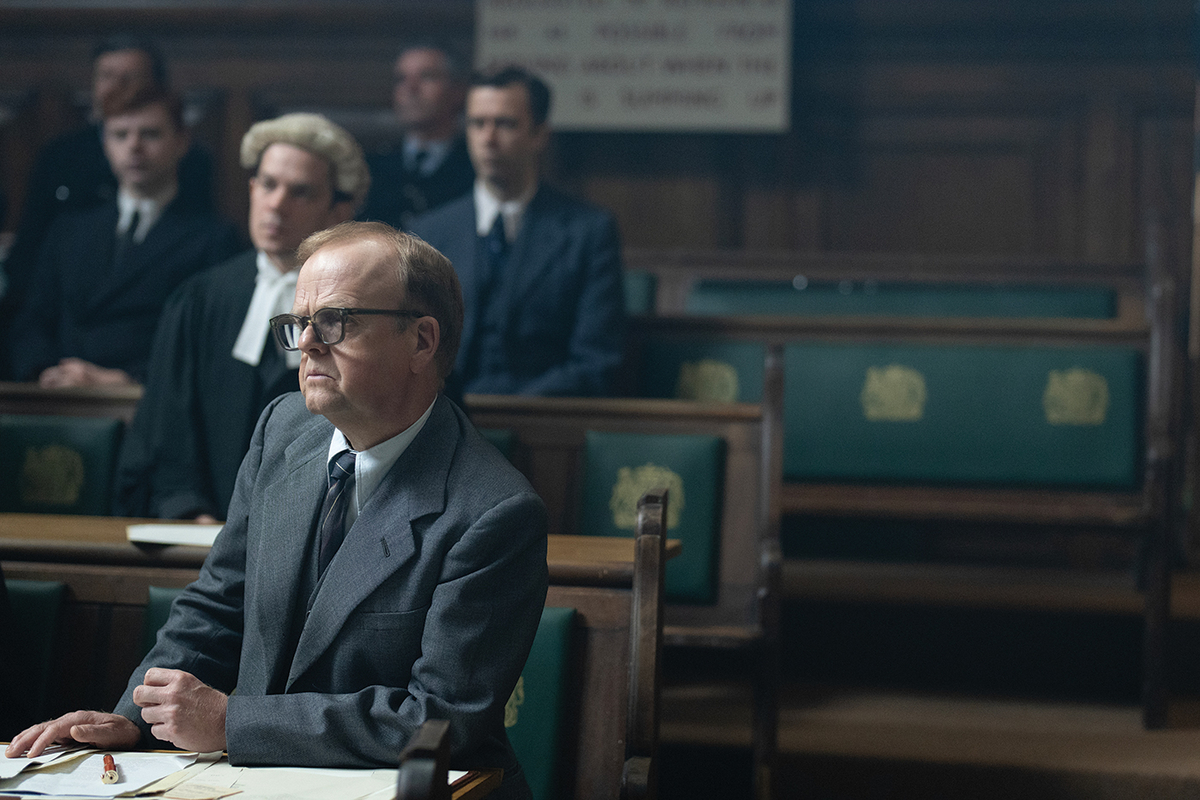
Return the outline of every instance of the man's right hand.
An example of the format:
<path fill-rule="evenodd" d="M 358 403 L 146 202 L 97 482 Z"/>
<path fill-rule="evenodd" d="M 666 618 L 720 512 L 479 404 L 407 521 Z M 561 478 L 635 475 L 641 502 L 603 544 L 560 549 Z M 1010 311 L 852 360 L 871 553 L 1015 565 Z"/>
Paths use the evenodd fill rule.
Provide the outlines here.
<path fill-rule="evenodd" d="M 64 715 L 56 719 L 34 725 L 18 734 L 6 748 L 5 755 L 10 758 L 23 756 L 34 757 L 41 755 L 50 744 L 57 743 L 83 743 L 103 749 L 134 749 L 141 741 L 141 730 L 129 719 L 121 715 L 90 711 L 76 711 Z"/>

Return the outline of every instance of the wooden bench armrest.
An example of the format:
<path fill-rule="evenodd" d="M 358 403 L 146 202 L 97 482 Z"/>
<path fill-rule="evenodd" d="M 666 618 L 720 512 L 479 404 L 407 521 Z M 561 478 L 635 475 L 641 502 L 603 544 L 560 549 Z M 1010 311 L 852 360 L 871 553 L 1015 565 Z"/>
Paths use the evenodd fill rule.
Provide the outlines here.
<path fill-rule="evenodd" d="M 451 795 L 448 782 L 449 742 L 449 722 L 445 720 L 429 720 L 422 724 L 401 753 L 396 796 L 397 800 L 449 800 Z"/>
<path fill-rule="evenodd" d="M 631 608 L 630 685 L 625 764 L 622 779 L 622 798 L 652 798 L 656 793 L 656 763 L 658 739 L 663 631 L 663 607 L 667 505 L 667 489 L 661 488 L 648 491 L 638 501 L 637 532 L 635 556 L 635 575 Z"/>

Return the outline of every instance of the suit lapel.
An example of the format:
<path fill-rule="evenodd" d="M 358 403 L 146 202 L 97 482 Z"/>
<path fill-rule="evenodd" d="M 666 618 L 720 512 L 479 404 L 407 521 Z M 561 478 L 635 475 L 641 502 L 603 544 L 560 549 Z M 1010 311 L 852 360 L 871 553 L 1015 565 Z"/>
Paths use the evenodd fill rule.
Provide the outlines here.
<path fill-rule="evenodd" d="M 521 229 L 515 242 L 506 267 L 509 273 L 507 279 L 501 281 L 503 306 L 506 310 L 504 321 L 505 327 L 501 334 L 503 340 L 508 340 L 508 330 L 524 308 L 523 300 L 532 293 L 531 287 L 540 281 L 545 273 L 554 268 L 556 254 L 560 252 L 567 230 L 566 222 L 562 221 L 549 191 L 543 185 L 537 192 L 527 207 Z"/>
<path fill-rule="evenodd" d="M 321 581 L 293 661 L 288 681 L 289 688 L 333 643 L 352 612 L 390 576 L 412 560 L 416 552 L 411 521 L 426 515 L 443 513 L 445 506 L 445 494 L 451 460 L 458 440 L 457 420 L 449 402 L 439 395 L 427 424 L 393 466 L 361 510 Z"/>
<path fill-rule="evenodd" d="M 457 256 L 450 256 L 459 279 L 465 307 L 464 321 L 460 344 L 459 355 L 460 359 L 469 352 L 478 328 L 478 323 L 482 310 L 479 304 L 479 277 L 485 265 L 478 263 L 481 255 L 478 243 L 476 210 L 472 195 L 463 205 L 463 219 L 451 228 L 469 233 L 460 239 L 462 249 Z"/>
<path fill-rule="evenodd" d="M 115 229 L 118 221 L 117 203 L 112 202 L 90 216 L 71 234 L 82 250 L 78 255 L 78 260 L 72 265 L 69 273 L 75 286 L 68 288 L 73 296 L 78 295 L 82 307 L 94 314 L 106 306 L 102 301 L 107 297 L 108 282 L 113 276 L 113 262 L 116 239 Z M 96 243 L 103 243 L 98 247 L 92 246 Z"/>
<path fill-rule="evenodd" d="M 162 270 L 173 264 L 172 251 L 178 246 L 180 237 L 188 232 L 181 228 L 181 219 L 174 211 L 174 201 L 164 209 L 162 214 L 150 229 L 142 242 L 132 247 L 131 252 L 123 259 L 121 264 L 114 264 L 111 254 L 105 280 L 98 285 L 99 292 L 95 295 L 93 304 L 98 307 L 108 307 L 124 298 L 140 296 L 139 287 L 145 280 L 146 273 L 152 270 Z M 110 236 L 115 249 L 115 233 Z"/>
<path fill-rule="evenodd" d="M 311 535 L 327 481 L 326 460 L 332 428 L 323 417 L 316 417 L 284 452 L 288 469 L 275 483 L 267 487 L 264 494 L 270 501 L 264 513 L 271 518 L 262 528 L 271 533 L 262 537 L 258 562 L 271 565 L 259 571 L 261 614 L 303 614 L 308 598 L 299 596 L 302 587 L 311 586 L 304 574 L 310 567 L 307 556 L 312 542 Z M 271 676 L 287 674 L 291 665 L 279 662 L 291 655 L 287 644 L 290 628 L 285 617 L 281 624 L 260 625 L 263 650 L 270 662 L 262 678 L 269 681 Z"/>

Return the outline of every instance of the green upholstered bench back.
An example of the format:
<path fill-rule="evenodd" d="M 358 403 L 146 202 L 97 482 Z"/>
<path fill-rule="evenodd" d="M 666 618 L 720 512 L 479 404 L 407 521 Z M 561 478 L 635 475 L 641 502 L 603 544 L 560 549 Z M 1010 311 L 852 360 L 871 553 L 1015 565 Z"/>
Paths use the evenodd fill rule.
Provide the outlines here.
<path fill-rule="evenodd" d="M 722 497 L 724 489 L 724 440 L 717 436 L 677 434 L 639 434 L 586 431 L 579 530 L 581 534 L 635 537 L 637 500 L 648 490 L 665 486 L 669 491 L 667 537 L 681 540 L 682 553 L 666 563 L 665 596 L 670 602 L 715 603 Z"/>
<path fill-rule="evenodd" d="M 12 660 L 17 679 L 26 689 L 21 693 L 27 698 L 30 722 L 44 720 L 52 711 L 48 706 L 49 689 L 55 679 L 57 662 L 54 645 L 60 624 L 63 603 L 66 596 L 66 585 L 59 582 L 7 579 L 6 586 L 16 641 L 4 643 L 9 652 L 22 654 L 22 658 Z"/>
<path fill-rule="evenodd" d="M 176 597 L 183 591 L 179 588 L 169 587 L 148 586 L 148 600 L 144 620 L 142 653 L 147 653 L 156 643 L 157 633 L 169 616 L 171 605 Z"/>
<path fill-rule="evenodd" d="M 793 481 L 819 480 L 1133 489 L 1140 485 L 1143 442 L 1144 363 L 1135 347 L 936 344 L 871 342 L 790 344 L 784 348 L 784 478 Z M 764 345 L 756 342 L 665 338 L 647 339 L 640 350 L 639 393 L 645 396 L 700 400 L 759 402 L 762 397 Z"/>
<path fill-rule="evenodd" d="M 532 790 L 534 800 L 551 800 L 557 796 L 561 777 L 558 768 L 560 762 L 559 747 L 564 739 L 562 727 L 565 711 L 572 634 L 575 618 L 575 608 L 545 607 L 527 662 L 505 709 L 505 724 L 508 736 Z"/>
<path fill-rule="evenodd" d="M 784 475 L 791 480 L 847 480 L 1134 488 L 1140 483 L 1142 358 L 1134 348 L 937 345 L 860 343 L 788 345 L 784 354 Z"/>
<path fill-rule="evenodd" d="M 123 426 L 118 419 L 60 416 L 0 415 L 0 510 L 10 512 L 29 512 L 101 515 L 110 513 L 115 462 Z"/>
<path fill-rule="evenodd" d="M 653 273 L 637 270 L 626 270 L 623 275 L 623 283 L 626 313 L 630 315 L 646 315 L 654 313 L 656 305 L 656 298 L 657 278 Z"/>
<path fill-rule="evenodd" d="M 709 281 L 698 281 L 687 298 L 687 313 L 718 316 L 761 315 L 882 315 L 891 316 L 1045 318 L 1063 317 L 1107 319 L 1116 316 L 1117 294 L 1112 288 L 1079 286 L 997 286 L 861 282 L 819 283 L 768 281 Z"/>
<path fill-rule="evenodd" d="M 647 397 L 723 402 L 762 402 L 765 346 L 760 343 L 712 339 L 650 339 L 642 345 L 638 367 L 638 393 Z"/>

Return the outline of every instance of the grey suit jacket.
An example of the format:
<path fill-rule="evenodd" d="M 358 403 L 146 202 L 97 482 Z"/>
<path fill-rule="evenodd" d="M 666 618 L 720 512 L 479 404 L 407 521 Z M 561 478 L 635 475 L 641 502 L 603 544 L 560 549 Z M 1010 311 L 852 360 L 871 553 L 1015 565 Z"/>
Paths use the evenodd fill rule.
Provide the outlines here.
<path fill-rule="evenodd" d="M 394 766 L 406 740 L 425 719 L 449 718 L 454 768 L 505 768 L 504 796 L 523 796 L 528 790 L 503 729 L 503 708 L 523 667 L 537 627 L 547 588 L 545 507 L 525 480 L 479 435 L 456 405 L 439 396 L 427 423 L 366 503 L 312 596 L 301 596 L 306 579 L 315 582 L 313 530 L 327 479 L 326 460 L 333 425 L 306 410 L 301 395 L 292 392 L 265 408 L 241 469 L 229 516 L 197 579 L 176 602 L 156 644 L 133 675 L 116 710 L 149 731 L 130 695 L 151 665 L 185 670 L 230 695 L 226 723 L 227 751 L 233 764 L 296 764 L 316 766 Z"/>

